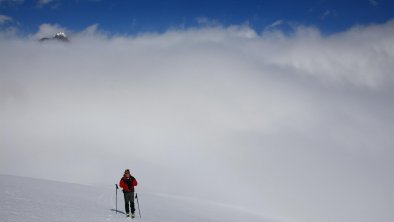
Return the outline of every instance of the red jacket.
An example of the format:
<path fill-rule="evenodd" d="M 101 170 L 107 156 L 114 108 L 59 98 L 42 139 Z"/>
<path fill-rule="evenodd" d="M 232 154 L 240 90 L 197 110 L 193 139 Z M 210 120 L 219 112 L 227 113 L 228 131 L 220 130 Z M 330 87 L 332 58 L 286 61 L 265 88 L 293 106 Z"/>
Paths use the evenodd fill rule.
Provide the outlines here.
<path fill-rule="evenodd" d="M 131 177 L 127 179 L 125 176 L 123 176 L 120 181 L 119 184 L 120 187 L 123 188 L 123 192 L 134 192 L 134 187 L 138 185 L 138 183 L 136 179 L 132 176 L 129 176 Z"/>

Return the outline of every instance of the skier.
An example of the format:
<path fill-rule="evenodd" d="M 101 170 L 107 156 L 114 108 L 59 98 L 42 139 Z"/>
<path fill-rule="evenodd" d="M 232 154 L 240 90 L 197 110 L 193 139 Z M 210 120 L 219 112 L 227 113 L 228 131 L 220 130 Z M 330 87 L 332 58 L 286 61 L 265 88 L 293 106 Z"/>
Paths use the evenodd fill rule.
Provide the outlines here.
<path fill-rule="evenodd" d="M 123 176 L 120 181 L 119 184 L 120 187 L 123 188 L 124 198 L 125 202 L 125 206 L 126 216 L 129 217 L 130 217 L 130 211 L 129 206 L 131 209 L 131 217 L 134 218 L 135 216 L 134 194 L 134 187 L 137 186 L 138 183 L 136 179 L 132 176 L 131 177 L 130 170 L 128 169 L 126 169 Z"/>

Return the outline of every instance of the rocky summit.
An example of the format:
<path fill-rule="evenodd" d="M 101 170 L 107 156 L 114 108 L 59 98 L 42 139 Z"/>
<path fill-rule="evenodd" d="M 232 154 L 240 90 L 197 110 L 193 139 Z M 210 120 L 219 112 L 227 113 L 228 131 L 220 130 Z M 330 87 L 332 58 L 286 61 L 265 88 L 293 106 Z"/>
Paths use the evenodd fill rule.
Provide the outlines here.
<path fill-rule="evenodd" d="M 65 42 L 69 42 L 69 38 L 67 36 L 64 32 L 59 32 L 57 33 L 56 34 L 56 35 L 52 37 L 45 37 L 40 39 L 39 41 L 41 42 L 51 40 L 56 40 Z"/>

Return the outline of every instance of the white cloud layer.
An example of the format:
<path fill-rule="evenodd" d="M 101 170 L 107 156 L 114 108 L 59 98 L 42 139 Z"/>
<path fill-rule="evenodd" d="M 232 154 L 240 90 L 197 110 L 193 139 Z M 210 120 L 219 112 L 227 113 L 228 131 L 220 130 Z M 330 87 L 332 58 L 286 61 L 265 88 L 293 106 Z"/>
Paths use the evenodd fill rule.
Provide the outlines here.
<path fill-rule="evenodd" d="M 0 39 L 0 173 L 14 174 L 93 184 L 112 184 L 118 181 L 124 168 L 130 168 L 141 182 L 140 191 L 173 193 L 211 199 L 242 206 L 266 215 L 286 221 L 292 222 L 367 222 L 372 221 L 389 222 L 393 219 L 394 180 L 392 173 L 394 169 L 394 104 L 393 100 L 394 40 L 394 21 L 383 24 L 352 28 L 345 32 L 325 37 L 313 28 L 299 27 L 293 35 L 287 36 L 278 31 L 267 31 L 260 35 L 247 26 L 221 27 L 169 31 L 163 34 L 145 34 L 130 37 L 120 36 L 109 37 L 99 31 L 96 24 L 79 33 L 73 33 L 70 45 L 57 42 L 37 43 L 36 38 L 61 30 L 60 26 L 42 25 L 39 32 L 30 39 Z"/>

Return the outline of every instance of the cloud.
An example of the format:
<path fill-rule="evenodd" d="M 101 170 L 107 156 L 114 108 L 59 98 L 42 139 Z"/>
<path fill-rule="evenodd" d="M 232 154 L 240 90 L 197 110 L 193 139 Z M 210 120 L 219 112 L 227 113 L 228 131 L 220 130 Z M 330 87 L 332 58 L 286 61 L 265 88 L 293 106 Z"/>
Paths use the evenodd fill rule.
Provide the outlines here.
<path fill-rule="evenodd" d="M 321 14 L 319 18 L 322 20 L 326 19 L 330 17 L 333 18 L 331 17 L 336 17 L 338 16 L 338 12 L 335 10 L 327 10 L 322 14 Z"/>
<path fill-rule="evenodd" d="M 393 93 L 394 21 L 385 24 L 355 27 L 345 32 L 327 36 L 322 35 L 317 29 L 299 26 L 292 35 L 275 31 L 258 34 L 248 26 L 220 26 L 168 31 L 162 34 L 141 34 L 137 36 L 110 36 L 101 31 L 94 25 L 81 32 L 68 32 L 73 40 L 68 44 L 53 42 L 38 43 L 37 37 L 66 30 L 59 25 L 43 24 L 33 38 L 0 39 L 0 173 L 22 175 L 89 184 L 104 184 L 111 186 L 118 181 L 124 168 L 131 168 L 140 183 L 139 191 L 169 193 L 199 197 L 238 205 L 284 221 L 356 222 L 389 221 L 393 218 L 392 203 L 394 181 L 391 176 L 394 160 L 393 150 L 394 112 Z"/>
<path fill-rule="evenodd" d="M 33 35 L 32 38 L 34 39 L 38 39 L 46 37 L 53 37 L 56 33 L 60 32 L 64 32 L 68 33 L 71 32 L 67 29 L 57 24 L 53 25 L 49 24 L 43 24 L 39 26 L 39 28 L 38 32 Z"/>
<path fill-rule="evenodd" d="M 292 67 L 293 71 L 297 70 L 304 75 L 308 75 L 332 81 L 348 81 L 353 84 L 379 87 L 390 75 L 388 71 L 391 66 L 388 62 L 387 58 L 393 55 L 390 45 L 390 41 L 384 37 L 382 44 L 386 46 L 378 49 L 371 45 L 366 45 L 359 47 L 355 47 L 349 50 L 350 42 L 362 44 L 369 36 L 379 39 L 381 39 L 370 31 L 374 30 L 378 33 L 383 33 L 388 36 L 393 34 L 387 27 L 393 27 L 394 22 L 388 22 L 386 26 L 356 27 L 344 33 L 327 37 L 322 37 L 317 29 L 299 27 L 290 41 L 293 46 L 288 48 L 278 46 L 280 50 L 276 50 L 275 56 L 271 55 L 266 58 L 270 63 L 284 67 Z M 379 61 L 375 60 L 375 56 L 382 57 L 383 60 Z M 356 52 L 365 54 L 359 57 Z"/>
<path fill-rule="evenodd" d="M 8 4 L 20 4 L 24 3 L 24 0 L 0 0 L 0 5 L 7 3 Z"/>
<path fill-rule="evenodd" d="M 51 6 L 51 8 L 57 8 L 61 5 L 61 1 L 57 0 L 38 0 L 37 3 L 37 7 L 40 8 L 47 6 Z"/>
<path fill-rule="evenodd" d="M 38 4 L 41 5 L 45 5 L 50 3 L 54 1 L 55 0 L 38 0 Z"/>
<path fill-rule="evenodd" d="M 379 2 L 376 0 L 368 0 L 371 5 L 375 6 L 379 5 Z"/>
<path fill-rule="evenodd" d="M 13 19 L 11 17 L 4 15 L 0 15 L 0 25 L 3 25 L 12 21 Z"/>
<path fill-rule="evenodd" d="M 265 30 L 267 30 L 275 28 L 283 24 L 285 22 L 282 20 L 278 20 L 276 21 L 270 25 L 265 28 Z"/>
<path fill-rule="evenodd" d="M 206 17 L 198 17 L 196 20 L 197 23 L 201 25 L 208 26 L 220 26 L 221 24 L 218 20 L 210 19 Z"/>
<path fill-rule="evenodd" d="M 328 16 L 331 15 L 331 11 L 330 10 L 326 10 L 320 17 L 320 19 L 324 19 Z"/>

